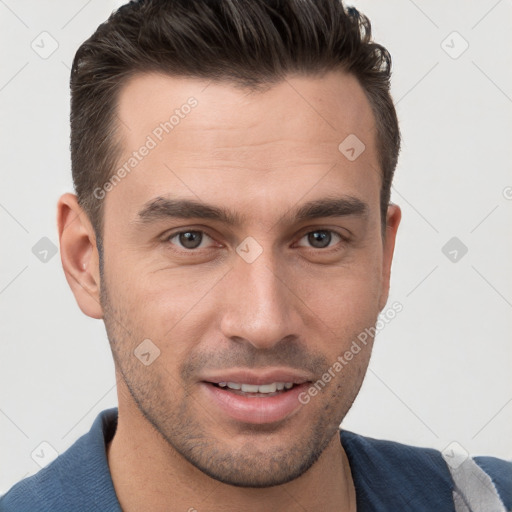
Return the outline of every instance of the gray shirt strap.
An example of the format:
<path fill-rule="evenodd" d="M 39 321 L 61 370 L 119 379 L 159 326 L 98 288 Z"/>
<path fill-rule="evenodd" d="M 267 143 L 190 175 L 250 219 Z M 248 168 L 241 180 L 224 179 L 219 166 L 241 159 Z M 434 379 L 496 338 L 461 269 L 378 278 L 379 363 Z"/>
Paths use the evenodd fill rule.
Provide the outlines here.
<path fill-rule="evenodd" d="M 450 460 L 445 458 L 446 462 L 454 483 L 453 499 L 456 512 L 507 512 L 503 503 L 500 498 L 497 490 L 490 477 L 471 457 L 467 457 L 463 461 L 454 459 Z"/>

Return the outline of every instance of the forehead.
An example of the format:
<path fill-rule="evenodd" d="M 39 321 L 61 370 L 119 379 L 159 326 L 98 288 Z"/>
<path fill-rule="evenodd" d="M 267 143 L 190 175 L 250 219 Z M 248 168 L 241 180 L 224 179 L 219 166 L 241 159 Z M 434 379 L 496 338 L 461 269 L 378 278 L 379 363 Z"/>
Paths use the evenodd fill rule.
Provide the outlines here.
<path fill-rule="evenodd" d="M 169 194 L 188 196 L 195 199 L 208 196 L 247 207 L 247 200 L 260 200 L 260 206 L 268 206 L 277 197 L 285 208 L 289 201 L 295 203 L 309 192 L 333 192 L 333 187 L 345 187 L 338 192 L 354 195 L 371 193 L 376 201 L 380 184 L 376 146 L 376 131 L 374 117 L 369 103 L 356 77 L 337 70 L 321 76 L 290 76 L 262 92 L 239 88 L 230 83 L 169 76 L 160 74 L 142 74 L 132 77 L 121 89 L 117 111 L 123 152 L 118 168 L 130 161 L 134 166 L 125 165 L 127 178 L 109 194 L 107 204 L 121 201 L 125 209 L 142 205 L 153 197 Z M 349 159 L 343 151 L 347 145 L 363 151 L 357 159 Z M 150 147 L 140 157 L 142 146 Z"/>
<path fill-rule="evenodd" d="M 155 73 L 134 75 L 121 89 L 118 106 L 118 115 L 122 121 L 121 131 L 127 143 L 137 143 L 138 135 L 152 132 L 157 125 L 154 121 L 165 121 L 186 104 L 189 98 L 195 98 L 197 105 L 193 110 L 193 128 L 213 131 L 203 143 L 219 141 L 242 142 L 248 145 L 275 141 L 277 135 L 283 140 L 290 139 L 307 142 L 327 141 L 330 137 L 336 141 L 345 134 L 353 133 L 366 143 L 372 143 L 375 130 L 374 119 L 371 108 L 362 88 L 354 76 L 340 71 L 333 71 L 322 76 L 305 76 L 293 75 L 261 92 L 239 87 L 229 82 L 220 82 L 169 76 Z M 182 126 L 173 133 L 186 130 L 187 126 Z"/>

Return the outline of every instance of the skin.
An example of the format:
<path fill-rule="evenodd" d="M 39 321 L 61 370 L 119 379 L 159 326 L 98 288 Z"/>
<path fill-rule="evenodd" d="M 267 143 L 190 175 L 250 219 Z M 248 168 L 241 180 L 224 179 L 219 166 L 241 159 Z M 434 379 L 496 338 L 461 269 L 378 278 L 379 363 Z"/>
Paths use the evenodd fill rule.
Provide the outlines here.
<path fill-rule="evenodd" d="M 391 262 L 401 214 L 398 205 L 389 205 L 383 236 L 379 204 L 381 180 L 375 143 L 375 119 L 362 89 L 354 77 L 338 71 L 321 76 L 291 76 L 264 92 L 252 93 L 229 84 L 151 74 L 134 76 L 122 89 L 118 107 L 124 153 L 120 166 L 150 133 L 193 95 L 199 103 L 104 199 L 103 276 L 93 228 L 72 194 L 63 194 L 57 207 L 63 269 L 81 310 L 90 317 L 104 320 L 115 363 L 119 406 L 118 429 L 107 450 L 112 479 L 123 510 L 249 510 L 355 510 L 355 495 L 350 467 L 340 442 L 338 427 L 360 390 L 372 349 L 371 340 L 321 392 L 282 421 L 258 425 L 235 421 L 220 410 L 203 391 L 205 374 L 231 369 L 293 368 L 316 382 L 366 327 L 373 326 L 388 297 Z M 152 223 L 140 223 L 138 214 L 147 202 L 159 196 L 192 199 L 232 210 L 244 218 L 238 227 L 209 219 L 162 218 Z M 290 215 L 305 202 L 334 195 L 355 198 L 366 204 L 366 213 L 297 221 Z M 349 161 L 337 147 L 350 134 L 356 134 L 367 148 L 355 161 Z M 248 235 L 255 239 L 263 251 L 253 263 L 247 263 L 235 250 Z M 151 339 L 161 354 L 146 367 L 133 353 L 143 339 Z M 186 249 L 176 231 L 203 231 L 200 248 Z M 331 231 L 328 247 L 317 246 L 308 233 Z"/>

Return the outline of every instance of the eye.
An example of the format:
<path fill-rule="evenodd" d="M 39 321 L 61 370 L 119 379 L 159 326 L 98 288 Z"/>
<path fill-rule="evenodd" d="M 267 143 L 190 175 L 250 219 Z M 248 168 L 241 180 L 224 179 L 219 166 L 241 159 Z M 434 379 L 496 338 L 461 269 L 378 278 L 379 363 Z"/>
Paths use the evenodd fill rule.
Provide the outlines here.
<path fill-rule="evenodd" d="M 202 248 L 204 248 L 203 242 L 208 239 L 213 240 L 207 234 L 201 231 L 197 230 L 189 230 L 187 231 L 183 231 L 171 234 L 165 240 L 188 250 L 192 250 Z"/>
<path fill-rule="evenodd" d="M 183 231 L 177 232 L 168 235 L 165 239 L 165 241 L 188 251 L 193 251 L 197 249 L 203 249 L 208 247 L 208 242 L 214 241 L 211 237 L 201 230 L 187 230 Z M 340 242 L 348 242 L 346 237 L 335 231 L 327 229 L 320 229 L 311 231 L 302 236 L 297 245 L 304 247 L 308 247 L 316 249 L 325 249 L 333 247 Z M 306 243 L 303 242 L 305 239 Z"/>
<path fill-rule="evenodd" d="M 312 247 L 318 249 L 324 249 L 330 247 L 332 241 L 340 241 L 344 242 L 348 240 L 347 239 L 335 231 L 321 229 L 323 230 L 318 230 L 312 231 L 303 236 L 301 239 L 302 240 L 306 239 L 307 243 Z M 298 246 L 304 246 L 299 242 Z"/>

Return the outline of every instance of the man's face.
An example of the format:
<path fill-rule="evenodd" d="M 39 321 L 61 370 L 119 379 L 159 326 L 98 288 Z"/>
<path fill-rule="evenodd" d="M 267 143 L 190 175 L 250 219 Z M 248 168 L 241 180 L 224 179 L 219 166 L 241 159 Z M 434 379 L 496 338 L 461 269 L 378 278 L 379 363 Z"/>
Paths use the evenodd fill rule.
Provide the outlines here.
<path fill-rule="evenodd" d="M 211 476 L 229 484 L 255 487 L 280 484 L 297 477 L 311 466 L 337 434 L 338 427 L 359 391 L 370 357 L 371 341 L 306 405 L 298 398 L 347 351 L 360 332 L 373 325 L 387 298 L 388 276 L 396 223 L 383 241 L 379 204 L 381 180 L 376 149 L 376 130 L 370 105 L 355 78 L 341 73 L 332 73 L 320 78 L 292 77 L 265 92 L 251 93 L 230 85 L 156 75 L 137 75 L 121 91 L 118 113 L 124 151 L 119 168 L 137 151 L 129 173 L 106 194 L 104 208 L 104 272 L 101 284 L 101 304 L 120 382 L 128 388 L 131 401 L 168 443 L 168 447 Z M 235 222 L 194 211 L 165 203 L 184 200 L 199 202 L 230 213 Z M 365 144 L 365 149 L 354 161 L 337 148 L 351 133 Z M 337 199 L 334 209 L 297 218 L 297 211 L 308 202 Z M 167 133 L 160 125 L 179 109 L 179 122 Z M 198 102 L 193 108 L 181 108 L 191 96 Z"/>

